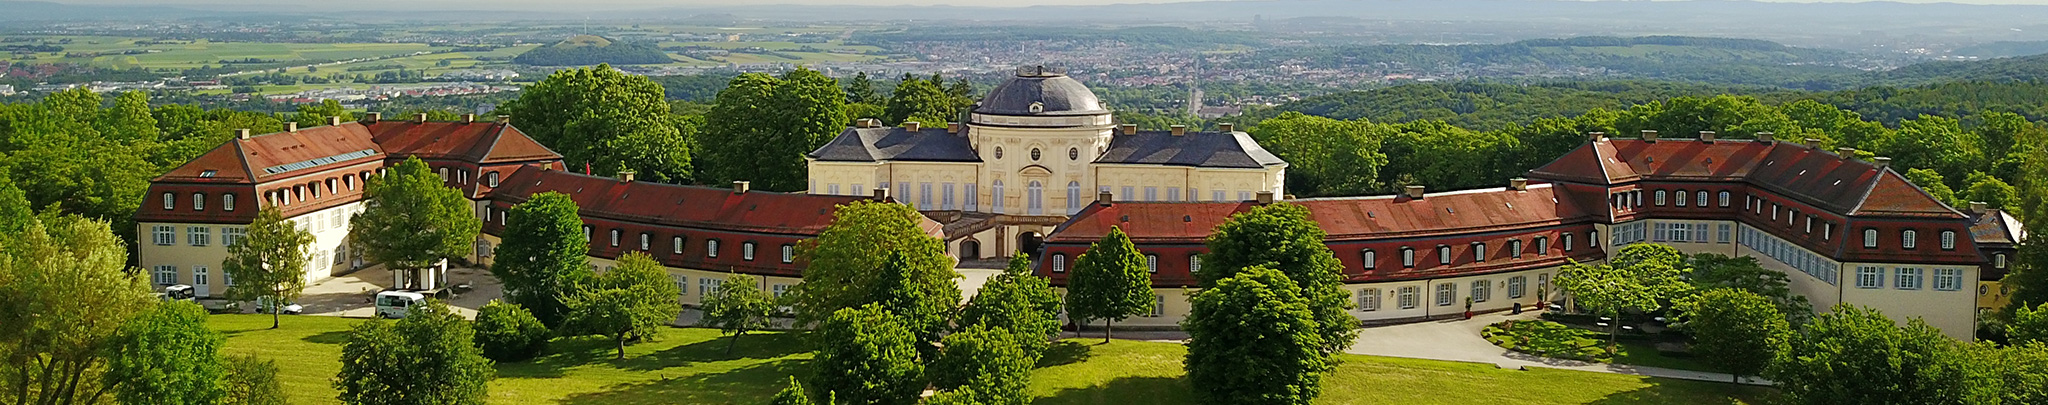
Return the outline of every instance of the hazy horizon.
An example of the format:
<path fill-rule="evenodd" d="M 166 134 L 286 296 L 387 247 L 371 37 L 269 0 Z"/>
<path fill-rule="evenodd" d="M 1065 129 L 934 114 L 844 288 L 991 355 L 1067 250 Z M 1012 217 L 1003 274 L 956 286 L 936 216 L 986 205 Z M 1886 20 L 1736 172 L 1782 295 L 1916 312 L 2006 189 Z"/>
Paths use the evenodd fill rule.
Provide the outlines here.
<path fill-rule="evenodd" d="M 580 7 L 638 7 L 737 6 L 777 4 L 891 6 L 942 6 L 1017 7 L 1049 5 L 1146 4 L 1196 2 L 1213 0 L 1040 0 L 1022 4 L 990 4 L 986 1 L 966 0 L 770 0 L 764 1 L 734 0 L 594 0 L 567 2 L 552 0 L 367 0 L 357 4 L 372 3 L 399 4 L 411 6 L 477 7 L 482 6 L 526 7 L 574 4 Z M 192 0 L 188 1 L 132 0 L 32 0 L 63 4 L 88 5 L 262 5 L 270 6 L 325 5 L 329 2 L 260 0 Z M 1885 2 L 1927 4 L 1946 3 L 1986 5 L 2048 5 L 2048 0 L 1745 0 L 1750 1 L 1788 3 L 1844 3 Z M 1722 0 L 1652 0 L 1657 1 L 1726 1 Z M 1578 0 L 1583 1 L 1640 1 L 1636 0 Z M 1256 0 L 1222 0 L 1227 1 L 1260 1 Z"/>

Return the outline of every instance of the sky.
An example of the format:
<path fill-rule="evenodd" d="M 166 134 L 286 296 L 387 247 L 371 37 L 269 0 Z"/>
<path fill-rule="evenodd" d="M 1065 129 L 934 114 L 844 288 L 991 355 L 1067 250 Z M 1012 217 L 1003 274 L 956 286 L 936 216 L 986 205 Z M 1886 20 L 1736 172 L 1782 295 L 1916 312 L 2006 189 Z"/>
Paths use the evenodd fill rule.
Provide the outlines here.
<path fill-rule="evenodd" d="M 464 7 L 513 6 L 542 6 L 572 4 L 615 7 L 653 7 L 785 4 L 819 4 L 879 6 L 900 5 L 1014 6 L 1035 5 L 1072 5 L 1122 3 L 1166 3 L 1199 0 L 1033 0 L 1018 2 L 991 0 L 568 0 L 368 0 L 360 3 L 399 3 L 417 6 Z M 40 0 L 71 4 L 161 4 L 288 5 L 296 3 L 327 4 L 327 0 Z M 2029 5 L 2048 5 L 2048 0 L 1885 0 L 1906 3 L 2024 4 Z M 1874 0 L 1761 0 L 1780 2 L 1861 2 Z"/>

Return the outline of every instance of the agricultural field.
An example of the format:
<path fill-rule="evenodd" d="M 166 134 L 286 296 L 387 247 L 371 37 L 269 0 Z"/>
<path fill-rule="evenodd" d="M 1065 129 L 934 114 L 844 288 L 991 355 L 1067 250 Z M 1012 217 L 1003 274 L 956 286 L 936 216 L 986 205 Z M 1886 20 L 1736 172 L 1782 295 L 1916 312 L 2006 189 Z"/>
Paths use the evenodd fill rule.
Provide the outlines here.
<path fill-rule="evenodd" d="M 420 43 L 276 43 L 216 42 L 201 40 L 156 44 L 137 44 L 138 41 L 152 41 L 146 38 L 120 37 L 45 37 L 49 41 L 70 40 L 61 52 L 36 53 L 32 56 L 12 55 L 0 59 L 9 62 L 48 63 L 68 63 L 125 69 L 138 68 L 179 70 L 222 65 L 222 61 L 243 61 L 254 60 L 270 63 L 318 62 L 395 56 L 450 49 L 446 47 L 435 47 Z"/>

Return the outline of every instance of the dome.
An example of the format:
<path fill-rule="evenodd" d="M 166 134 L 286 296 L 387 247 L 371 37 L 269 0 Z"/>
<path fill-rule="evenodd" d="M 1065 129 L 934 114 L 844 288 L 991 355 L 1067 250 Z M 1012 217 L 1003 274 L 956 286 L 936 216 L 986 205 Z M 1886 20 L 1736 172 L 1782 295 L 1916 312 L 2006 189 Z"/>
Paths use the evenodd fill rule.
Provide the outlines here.
<path fill-rule="evenodd" d="M 1108 110 L 1102 107 L 1100 101 L 1086 86 L 1055 69 L 1040 66 L 1018 68 L 1016 76 L 995 87 L 978 104 L 972 112 L 979 114 L 1011 116 L 1067 116 L 1109 114 Z"/>

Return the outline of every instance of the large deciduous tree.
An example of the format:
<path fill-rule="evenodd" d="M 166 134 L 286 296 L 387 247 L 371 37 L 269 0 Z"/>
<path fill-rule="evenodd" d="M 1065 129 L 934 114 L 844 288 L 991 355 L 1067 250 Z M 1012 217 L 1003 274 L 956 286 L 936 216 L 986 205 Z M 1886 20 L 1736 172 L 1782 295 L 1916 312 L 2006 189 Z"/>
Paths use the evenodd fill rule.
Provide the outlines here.
<path fill-rule="evenodd" d="M 1289 163 L 1286 181 L 1289 192 L 1306 196 L 1343 195 L 1360 195 L 1379 189 L 1377 182 L 1379 168 L 1387 164 L 1387 157 L 1380 152 L 1380 142 L 1388 133 L 1381 127 L 1362 121 L 1343 121 L 1291 112 L 1262 121 L 1248 132 L 1264 147 Z"/>
<path fill-rule="evenodd" d="M 475 340 L 485 357 L 501 362 L 512 362 L 530 359 L 544 351 L 552 336 L 551 330 L 529 311 L 517 304 L 493 300 L 477 311 L 475 326 Z"/>
<path fill-rule="evenodd" d="M 1803 324 L 1812 314 L 1811 305 L 1806 297 L 1790 292 L 1790 278 L 1783 272 L 1763 268 L 1757 258 L 1752 256 L 1734 257 L 1713 253 L 1701 253 L 1687 256 L 1687 266 L 1692 269 L 1685 277 L 1695 290 L 1708 290 L 1718 288 L 1731 288 L 1746 291 L 1769 299 L 1790 323 Z"/>
<path fill-rule="evenodd" d="M 352 218 L 349 238 L 353 245 L 359 248 L 370 261 L 386 265 L 394 271 L 424 269 L 448 257 L 462 257 L 469 251 L 481 228 L 481 221 L 473 212 L 472 203 L 457 189 L 449 187 L 424 162 L 413 156 L 382 175 L 369 177 L 365 189 L 366 209 Z"/>
<path fill-rule="evenodd" d="M 529 310 L 549 328 L 562 327 L 568 309 L 564 301 L 577 283 L 592 276 L 587 257 L 589 247 L 582 230 L 583 224 L 577 204 L 566 195 L 554 192 L 535 194 L 531 199 L 512 207 L 506 214 L 503 239 L 490 270 L 504 283 L 507 299 Z"/>
<path fill-rule="evenodd" d="M 870 303 L 883 280 L 879 271 L 891 255 L 901 256 L 908 284 L 915 287 L 925 302 L 958 305 L 960 293 L 954 281 L 959 275 L 951 270 L 953 259 L 946 254 L 943 242 L 927 234 L 920 225 L 924 217 L 908 205 L 868 201 L 857 201 L 839 206 L 835 211 L 832 223 L 814 239 L 803 242 L 799 256 L 806 265 L 803 281 L 797 285 L 793 302 L 800 324 L 821 321 L 839 309 L 858 307 Z"/>
<path fill-rule="evenodd" d="M 256 218 L 246 229 L 245 235 L 227 247 L 228 253 L 221 266 L 228 279 L 235 282 L 228 287 L 227 296 L 239 300 L 268 300 L 273 317 L 272 330 L 279 326 L 279 315 L 284 303 L 295 301 L 305 289 L 307 268 L 311 265 L 307 252 L 315 239 L 312 234 L 291 221 L 284 219 L 276 206 L 261 209 Z"/>
<path fill-rule="evenodd" d="M 727 354 L 731 353 L 739 338 L 750 331 L 766 328 L 777 310 L 774 299 L 760 289 L 757 278 L 749 276 L 734 274 L 721 282 L 717 290 L 705 298 L 702 304 L 703 319 L 701 325 L 720 329 L 724 333 L 732 335 L 725 350 Z"/>
<path fill-rule="evenodd" d="M 1942 404 L 1989 403 L 1998 393 L 1983 387 L 1988 372 L 1975 362 L 1960 343 L 1915 318 L 1903 328 L 1873 309 L 1839 305 L 1828 312 L 1818 315 L 1778 357 L 1765 376 L 1776 382 L 1789 401 L 1799 404 L 1865 404 L 1888 403 Z"/>
<path fill-rule="evenodd" d="M 894 125 L 906 121 L 927 120 L 936 120 L 932 125 L 950 121 L 950 117 L 959 116 L 959 110 L 955 99 L 939 86 L 927 81 L 908 77 L 894 88 L 884 108 L 884 121 Z"/>
<path fill-rule="evenodd" d="M 430 300 L 411 309 L 405 318 L 395 321 L 375 320 L 356 324 L 342 348 L 341 369 L 333 382 L 342 403 L 354 405 L 482 405 L 487 399 L 488 382 L 497 375 L 491 361 L 483 357 L 474 343 L 470 324 L 439 301 Z"/>
<path fill-rule="evenodd" d="M 1185 364 L 1191 386 L 1202 392 L 1205 402 L 1219 404 L 1306 404 L 1319 395 L 1321 376 L 1334 367 L 1325 352 L 1318 321 L 1308 299 L 1299 293 L 1294 281 L 1279 271 L 1258 265 L 1238 270 L 1234 275 L 1196 293 L 1192 299 L 1193 310 L 1183 324 L 1190 336 Z"/>
<path fill-rule="evenodd" d="M 1342 287 L 1342 265 L 1323 242 L 1325 232 L 1311 219 L 1307 208 L 1289 203 L 1275 203 L 1235 215 L 1214 230 L 1207 239 L 1208 253 L 1202 256 L 1203 266 L 1196 276 L 1206 288 L 1253 266 L 1264 266 L 1278 271 L 1294 281 L 1316 315 L 1318 333 L 1322 338 L 1324 353 L 1334 353 L 1348 346 L 1356 337 L 1357 320 L 1347 312 L 1351 305 L 1347 292 Z"/>
<path fill-rule="evenodd" d="M 978 326 L 973 326 L 945 337 L 943 347 L 937 359 L 927 370 L 934 387 L 944 391 L 970 390 L 976 403 L 991 405 L 1024 405 L 1031 397 L 1025 393 L 1036 360 L 1018 340 L 1021 336 L 1008 331 Z"/>
<path fill-rule="evenodd" d="M 190 302 L 170 301 L 132 319 L 120 329 L 117 347 L 108 362 L 107 382 L 114 389 L 114 397 L 127 404 L 211 405 L 223 400 L 226 391 L 223 381 L 225 370 L 219 351 L 224 344 L 224 338 L 205 324 L 207 313 L 203 307 Z"/>
<path fill-rule="evenodd" d="M 1745 375 L 1760 375 L 1784 347 L 1786 339 L 1790 337 L 1790 325 L 1771 300 L 1748 291 L 1730 288 L 1718 288 L 1706 291 L 1685 304 L 1686 326 L 1692 333 L 1696 342 L 1692 349 L 1699 358 L 1738 379 Z"/>
<path fill-rule="evenodd" d="M 288 405 L 288 399 L 277 377 L 278 367 L 275 361 L 262 359 L 249 355 L 229 356 L 225 361 L 226 370 L 223 384 L 226 390 L 220 405 Z"/>
<path fill-rule="evenodd" d="M 124 244 L 111 232 L 105 222 L 46 212 L 28 221 L 19 232 L 0 239 L 0 326 L 0 386 L 0 402 L 44 404 L 95 404 L 107 396 L 106 383 L 119 382 L 105 377 L 107 353 L 118 344 L 120 327 L 155 303 L 142 279 L 125 266 L 127 256 Z"/>
<path fill-rule="evenodd" d="M 822 323 L 815 335 L 818 349 L 811 363 L 814 368 L 812 380 L 813 398 L 836 395 L 835 403 L 898 405 L 915 403 L 919 392 L 925 387 L 924 370 L 919 360 L 916 338 L 898 319 L 876 304 L 861 307 L 840 309 Z"/>
<path fill-rule="evenodd" d="M 639 179 L 681 184 L 692 179 L 690 143 L 669 121 L 670 110 L 662 87 L 647 77 L 627 74 L 604 64 L 597 67 L 561 70 L 522 91 L 519 98 L 500 107 L 500 112 L 513 116 L 515 126 L 538 141 L 563 155 L 565 164 L 576 167 L 588 164 L 597 175 L 609 175 L 628 170 L 636 172 Z"/>
<path fill-rule="evenodd" d="M 784 191 L 803 190 L 807 185 L 807 162 L 803 156 L 828 142 L 845 128 L 847 96 L 835 80 L 816 71 L 800 68 L 779 78 L 758 74 L 745 74 L 733 79 L 728 88 L 720 92 L 716 103 L 704 118 L 708 124 L 700 143 L 704 149 L 706 179 L 715 182 L 748 180 L 761 189 Z"/>
<path fill-rule="evenodd" d="M 1609 330 L 1609 351 L 1613 350 L 1616 335 L 1622 323 L 1619 318 L 1626 312 L 1654 310 L 1689 288 L 1682 280 L 1684 255 L 1669 246 L 1650 244 L 1632 244 L 1610 257 L 1608 264 L 1587 265 L 1574 262 L 1565 266 L 1556 280 L 1559 287 L 1568 294 L 1576 305 L 1592 309 L 1598 313 L 1616 318 Z"/>
<path fill-rule="evenodd" d="M 1113 322 L 1151 310 L 1156 303 L 1145 257 L 1139 253 L 1129 237 L 1120 227 L 1112 227 L 1111 231 L 1096 242 L 1078 258 L 1067 278 L 1068 308 L 1070 316 L 1084 323 L 1088 320 L 1103 320 L 1105 328 L 1105 343 L 1111 338 Z"/>
<path fill-rule="evenodd" d="M 616 343 L 617 357 L 623 359 L 625 346 L 630 339 L 652 340 L 660 329 L 675 321 L 681 310 L 679 288 L 670 280 L 661 264 L 646 253 L 631 252 L 620 257 L 616 267 L 588 281 L 566 302 L 571 310 L 570 318 L 579 330 L 609 337 Z"/>
<path fill-rule="evenodd" d="M 961 310 L 956 323 L 963 329 L 979 326 L 1018 334 L 1019 342 L 1034 359 L 1041 357 L 1048 346 L 1048 339 L 1060 334 L 1060 323 L 1058 316 L 1061 306 L 1060 298 L 1051 287 L 1048 279 L 1030 274 L 1030 260 L 1023 255 L 1016 255 L 1003 273 L 991 277 Z"/>

